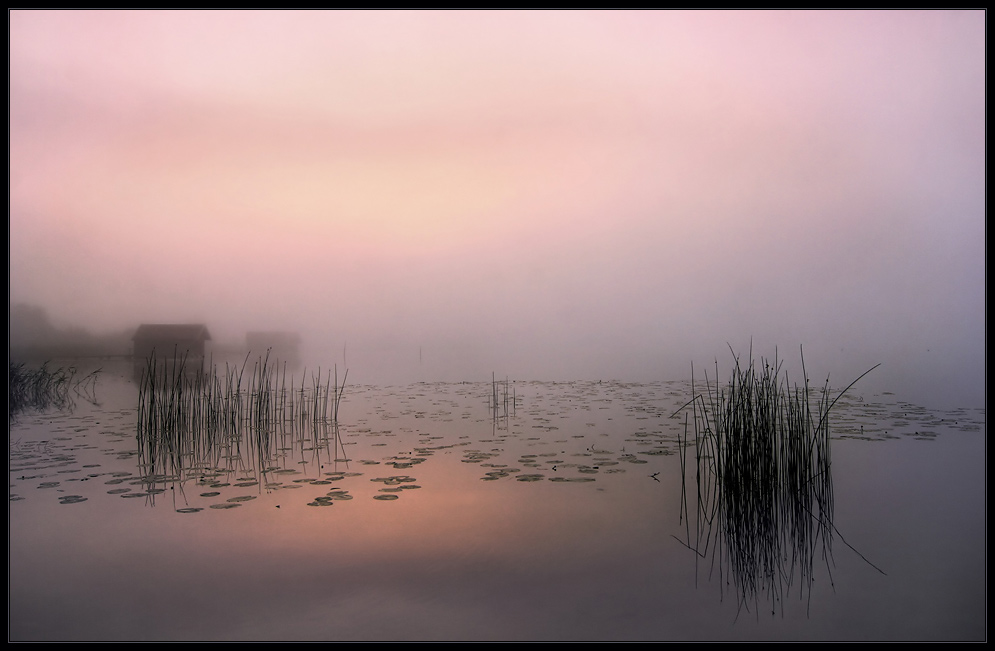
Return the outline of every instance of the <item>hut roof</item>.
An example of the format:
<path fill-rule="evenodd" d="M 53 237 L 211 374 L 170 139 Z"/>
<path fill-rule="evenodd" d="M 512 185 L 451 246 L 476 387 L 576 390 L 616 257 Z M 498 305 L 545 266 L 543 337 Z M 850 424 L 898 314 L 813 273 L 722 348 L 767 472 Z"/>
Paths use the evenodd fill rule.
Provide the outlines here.
<path fill-rule="evenodd" d="M 212 339 L 205 324 L 142 324 L 137 329 L 132 340 L 150 340 L 203 341 Z"/>

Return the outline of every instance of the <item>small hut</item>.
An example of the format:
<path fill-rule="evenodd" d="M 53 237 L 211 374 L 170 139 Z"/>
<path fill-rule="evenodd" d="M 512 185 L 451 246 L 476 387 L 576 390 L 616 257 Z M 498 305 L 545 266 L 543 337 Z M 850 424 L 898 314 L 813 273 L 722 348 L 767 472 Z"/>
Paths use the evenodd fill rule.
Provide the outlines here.
<path fill-rule="evenodd" d="M 133 356 L 136 364 L 144 364 L 146 360 L 153 356 L 158 360 L 176 361 L 182 359 L 193 367 L 202 367 L 205 355 L 206 342 L 212 338 L 204 324 L 142 324 L 137 329 L 133 337 Z"/>

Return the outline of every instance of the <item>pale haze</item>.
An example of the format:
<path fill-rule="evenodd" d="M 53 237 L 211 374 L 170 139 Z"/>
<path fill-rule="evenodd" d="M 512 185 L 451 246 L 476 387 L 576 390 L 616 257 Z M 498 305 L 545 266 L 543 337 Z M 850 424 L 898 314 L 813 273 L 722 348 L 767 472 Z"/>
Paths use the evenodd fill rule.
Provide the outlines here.
<path fill-rule="evenodd" d="M 41 305 L 55 323 L 100 332 L 159 322 L 204 322 L 216 342 L 239 341 L 248 330 L 300 331 L 309 365 L 347 367 L 355 382 L 517 379 L 677 380 L 729 361 L 730 351 L 797 360 L 800 345 L 813 381 L 844 385 L 878 362 L 865 384 L 928 405 L 980 406 L 985 402 L 985 15 L 984 11 L 860 12 L 115 12 L 13 11 L 9 13 L 9 302 Z"/>

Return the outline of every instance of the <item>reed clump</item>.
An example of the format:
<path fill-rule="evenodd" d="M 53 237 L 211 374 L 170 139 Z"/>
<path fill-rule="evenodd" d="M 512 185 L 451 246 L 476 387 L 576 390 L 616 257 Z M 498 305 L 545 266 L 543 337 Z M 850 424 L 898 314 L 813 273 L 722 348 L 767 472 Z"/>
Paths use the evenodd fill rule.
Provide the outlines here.
<path fill-rule="evenodd" d="M 268 354 L 255 362 L 250 373 L 246 372 L 248 356 L 241 366 L 226 365 L 223 372 L 215 365 L 207 373 L 187 366 L 183 356 L 160 360 L 153 353 L 147 361 L 139 382 L 139 430 L 235 431 L 245 427 L 263 429 L 290 424 L 336 422 L 348 372 L 339 385 L 337 366 L 323 378 L 320 368 L 308 381 L 306 371 L 298 386 L 292 376 L 288 382 L 285 365 L 271 362 Z"/>
<path fill-rule="evenodd" d="M 711 572 L 718 571 L 722 584 L 735 584 L 739 608 L 759 608 L 760 595 L 765 595 L 773 613 L 780 608 L 796 580 L 800 597 L 810 599 L 815 561 L 824 561 L 832 581 L 834 531 L 830 412 L 834 404 L 856 381 L 832 399 L 828 378 L 820 389 L 810 388 L 802 357 L 803 384 L 791 386 L 779 360 L 741 365 L 736 353 L 731 378 L 723 388 L 706 376 L 704 394 L 696 394 L 692 380 L 693 399 L 682 408 L 686 414 L 685 434 L 681 447 L 682 487 L 682 519 L 686 527 L 686 544 L 702 559 L 711 559 Z M 696 503 L 693 533 L 687 504 L 689 498 Z"/>
<path fill-rule="evenodd" d="M 66 409 L 74 407 L 76 397 L 82 397 L 91 402 L 95 401 L 94 393 L 99 369 L 79 378 L 76 367 L 49 368 L 48 361 L 37 368 L 30 368 L 23 363 L 9 362 L 8 389 L 8 413 L 9 421 L 25 410 L 30 409 Z"/>
<path fill-rule="evenodd" d="M 223 370 L 214 365 L 205 373 L 198 363 L 188 367 L 184 356 L 158 360 L 154 353 L 147 360 L 139 382 L 137 433 L 140 457 L 149 470 L 176 476 L 193 461 L 221 464 L 225 459 L 255 459 L 260 467 L 267 467 L 264 462 L 305 439 L 316 445 L 337 439 L 337 423 L 348 371 L 339 383 L 337 366 L 323 375 L 320 369 L 308 379 L 306 371 L 299 383 L 292 377 L 287 377 L 286 366 L 270 360 L 269 352 L 248 368 L 248 355 L 240 367 L 226 364 Z"/>
<path fill-rule="evenodd" d="M 515 415 L 517 404 L 517 398 L 514 387 L 512 387 L 509 379 L 507 378 L 503 381 L 496 380 L 496 374 L 492 372 L 492 380 L 491 391 L 488 397 L 488 405 L 494 419 L 505 418 Z"/>

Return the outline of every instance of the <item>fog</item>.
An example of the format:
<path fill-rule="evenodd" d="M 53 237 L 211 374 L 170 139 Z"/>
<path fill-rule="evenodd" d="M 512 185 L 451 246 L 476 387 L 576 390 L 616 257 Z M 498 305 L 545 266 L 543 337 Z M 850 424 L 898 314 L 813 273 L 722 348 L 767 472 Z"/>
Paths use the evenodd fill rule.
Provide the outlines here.
<path fill-rule="evenodd" d="M 677 380 L 730 361 L 730 350 L 798 362 L 801 346 L 812 381 L 843 385 L 880 362 L 861 386 L 893 391 L 927 406 L 979 406 L 985 403 L 985 12 L 55 12 L 10 11 L 9 300 L 41 306 L 55 323 L 100 332 L 159 322 L 205 322 L 215 343 L 243 340 L 246 330 L 300 331 L 309 366 L 339 364 L 358 382 L 515 379 Z"/>

